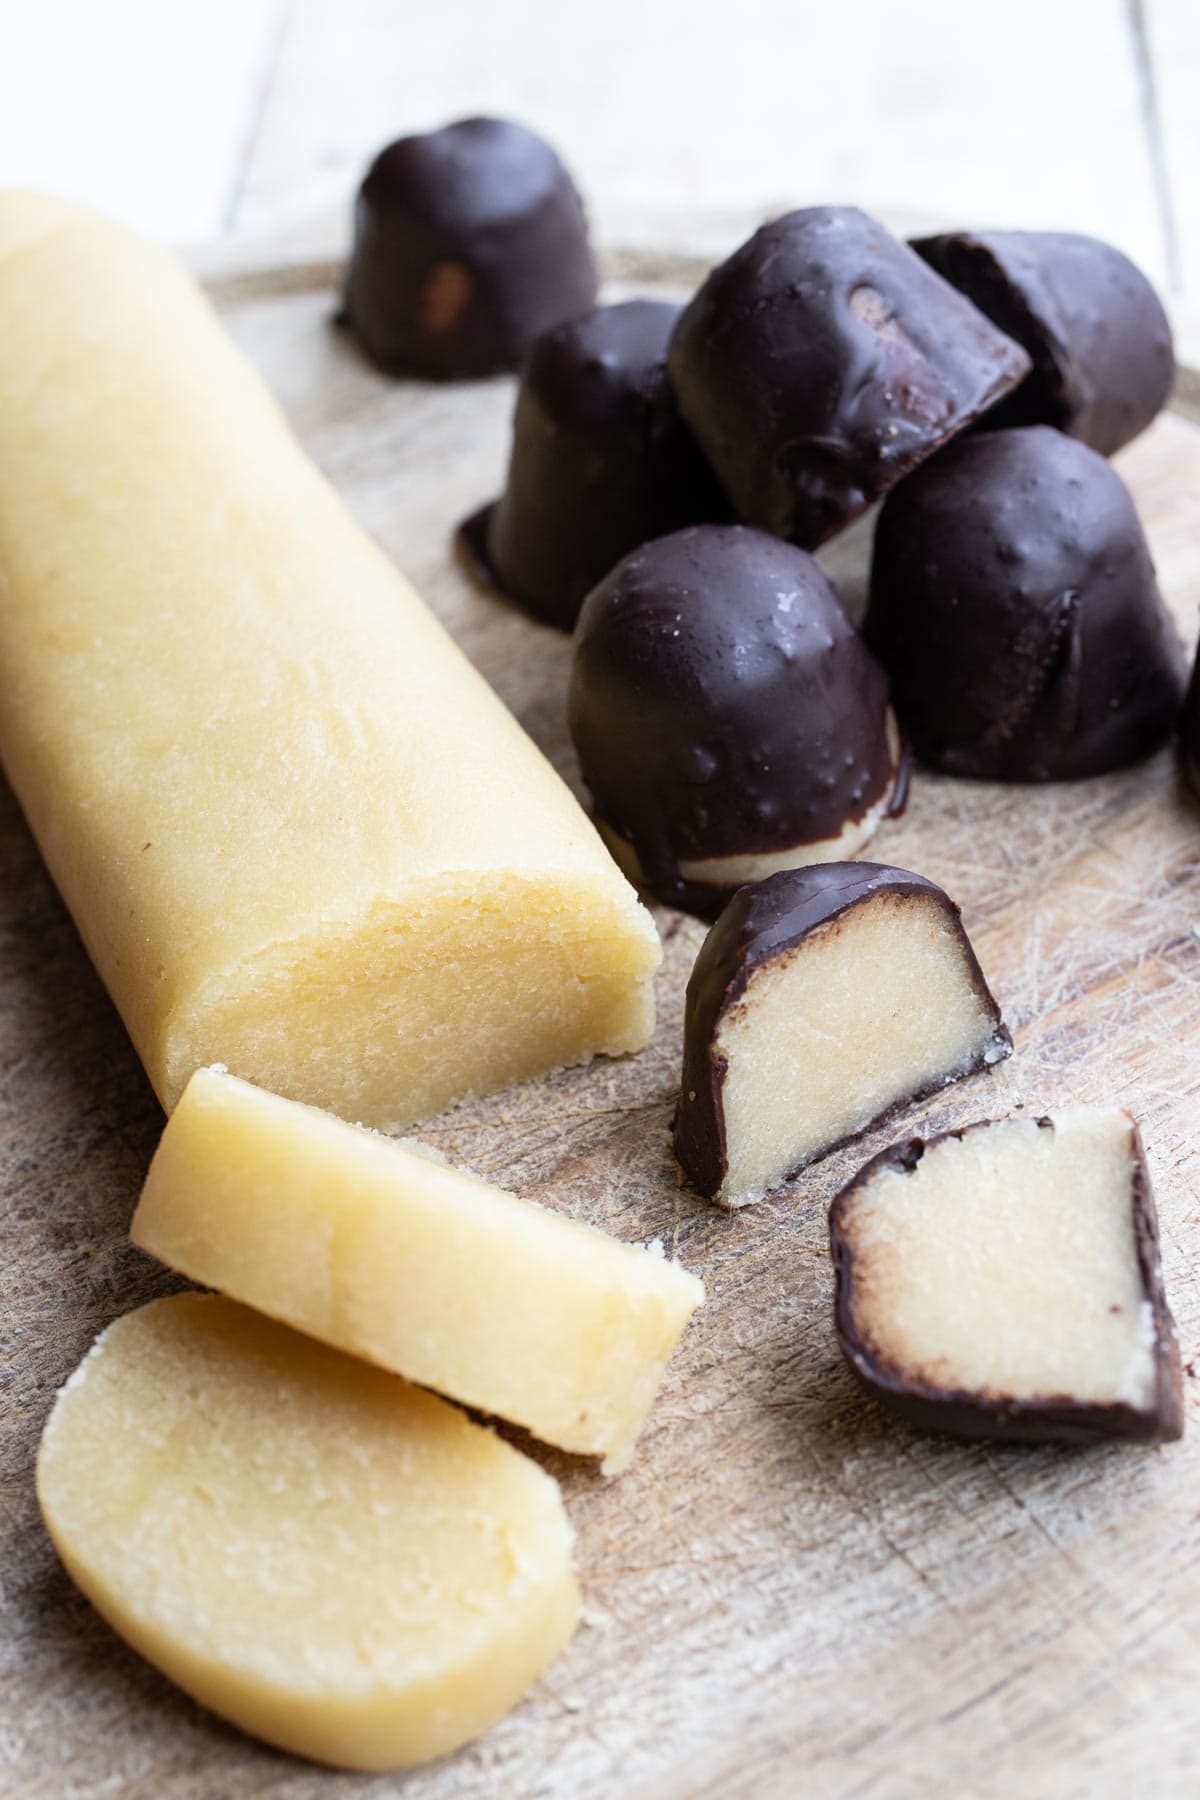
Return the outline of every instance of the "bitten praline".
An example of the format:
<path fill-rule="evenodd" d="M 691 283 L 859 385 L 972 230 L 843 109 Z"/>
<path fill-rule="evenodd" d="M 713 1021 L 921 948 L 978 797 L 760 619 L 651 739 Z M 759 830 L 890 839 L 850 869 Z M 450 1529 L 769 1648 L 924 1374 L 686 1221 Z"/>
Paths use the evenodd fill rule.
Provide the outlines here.
<path fill-rule="evenodd" d="M 904 759 L 888 702 L 886 677 L 847 618 L 835 592 L 811 556 L 764 533 L 738 526 L 699 525 L 654 541 L 629 554 L 587 598 L 577 625 L 569 702 L 570 728 L 599 827 L 626 872 L 665 902 L 711 918 L 734 888 L 783 868 L 852 855 L 902 800 Z"/>
<path fill-rule="evenodd" d="M 358 192 L 355 235 L 342 317 L 368 355 L 385 371 L 437 379 L 466 379 L 515 368 L 540 333 L 593 305 L 598 282 L 581 199 L 559 157 L 545 141 L 521 125 L 493 118 L 473 118 L 391 143 L 375 158 Z"/>
<path fill-rule="evenodd" d="M 635 300 L 597 308 L 542 335 L 521 372 L 506 490 L 499 500 L 463 525 L 464 544 L 498 588 L 538 618 L 570 631 L 586 594 L 626 552 L 688 523 L 729 517 L 728 503 L 678 413 L 666 373 L 667 346 L 681 307 L 664 301 Z"/>
<path fill-rule="evenodd" d="M 680 408 L 741 518 L 809 549 L 817 546 L 882 496 L 906 473 L 1014 389 L 1030 370 L 1030 357 L 907 247 L 855 207 L 818 207 L 791 213 L 763 228 L 710 275 L 684 311 L 673 337 L 669 365 Z"/>
<path fill-rule="evenodd" d="M 1098 453 L 1046 426 L 962 437 L 909 478 L 886 501 L 877 524 L 865 637 L 889 672 L 897 714 L 920 759 L 950 774 L 1011 781 L 1042 781 L 1089 776 L 1128 765 L 1157 749 L 1175 725 L 1184 689 L 1185 665 L 1179 639 L 1158 592 L 1151 556 L 1130 495 L 1118 474 Z"/>
<path fill-rule="evenodd" d="M 1105 241 L 1079 234 L 1038 231 L 946 233 L 912 241 L 919 255 L 1031 354 L 1034 369 L 1020 387 L 989 417 L 989 428 L 1047 423 L 1109 456 L 1144 430 L 1165 404 L 1175 373 L 1170 323 L 1151 284 L 1127 256 Z"/>

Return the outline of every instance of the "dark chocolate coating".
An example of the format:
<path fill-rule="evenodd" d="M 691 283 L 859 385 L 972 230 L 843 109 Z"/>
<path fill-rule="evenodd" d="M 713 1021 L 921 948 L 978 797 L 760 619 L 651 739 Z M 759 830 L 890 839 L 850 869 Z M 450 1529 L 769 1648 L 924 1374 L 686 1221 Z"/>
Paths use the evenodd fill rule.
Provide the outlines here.
<path fill-rule="evenodd" d="M 907 480 L 884 504 L 877 524 L 865 636 L 890 673 L 896 711 L 922 761 L 953 775 L 1016 781 L 1075 779 L 1123 767 L 1157 750 L 1174 726 L 1185 684 L 1184 658 L 1176 631 L 1159 595 L 1150 553 L 1132 500 L 1120 477 L 1099 454 L 1045 426 L 963 437 Z"/>
<path fill-rule="evenodd" d="M 1016 387 L 1030 369 L 1029 357 L 913 252 L 855 207 L 825 207 L 796 211 L 764 227 L 708 278 L 683 313 L 672 342 L 669 365 L 680 408 L 742 519 L 808 548 L 816 547 L 890 489 L 902 476 Z"/>
<path fill-rule="evenodd" d="M 1175 370 L 1170 323 L 1154 289 L 1132 261 L 1113 246 L 1087 235 L 1042 231 L 956 232 L 912 241 L 918 254 L 1030 353 L 1034 367 L 1025 381 L 989 418 L 989 429 L 1041 423 L 1051 425 L 1108 456 L 1144 430 L 1166 403 Z"/>
<path fill-rule="evenodd" d="M 641 544 L 690 523 L 729 517 L 728 503 L 678 413 L 666 374 L 667 345 L 681 307 L 664 301 L 636 300 L 601 308 L 557 327 L 539 338 L 521 374 L 506 490 L 499 500 L 463 528 L 468 544 L 497 587 L 535 616 L 570 631 L 587 594 L 623 556 Z"/>
<path fill-rule="evenodd" d="M 889 1112 L 898 1111 L 959 1076 L 1001 1060 L 1011 1052 L 1011 1038 L 960 920 L 960 909 L 940 887 L 915 872 L 868 862 L 843 862 L 804 866 L 740 887 L 712 926 L 697 956 L 686 990 L 681 1093 L 673 1125 L 676 1157 L 698 1192 L 710 1197 L 719 1190 L 727 1169 L 727 1144 L 722 1093 L 727 1064 L 715 1047 L 722 1017 L 741 998 L 756 970 L 853 908 L 883 892 L 940 907 L 960 942 L 967 974 L 992 1015 L 996 1031 L 975 1062 L 934 1082 L 930 1088 L 899 1101 Z M 817 1153 L 810 1161 L 831 1153 L 836 1144 Z"/>
<path fill-rule="evenodd" d="M 1179 724 L 1181 754 L 1185 775 L 1196 794 L 1200 797 L 1200 649 L 1197 655 Z"/>
<path fill-rule="evenodd" d="M 368 355 L 385 371 L 434 379 L 467 379 L 517 367 L 526 350 L 545 330 L 590 307 L 596 298 L 597 278 L 580 197 L 553 148 L 523 126 L 497 119 L 471 118 L 430 133 L 398 139 L 376 156 L 360 188 L 342 318 Z"/>
<path fill-rule="evenodd" d="M 887 795 L 899 773 L 889 734 L 886 677 L 849 622 L 825 575 L 807 553 L 743 526 L 700 525 L 657 540 L 628 555 L 586 599 L 577 627 L 569 699 L 569 726 L 598 819 L 633 846 L 649 890 L 668 903 L 711 917 L 730 890 L 684 880 L 679 862 L 785 850 L 835 837 Z"/>
<path fill-rule="evenodd" d="M 870 1160 L 834 1200 L 828 1219 L 835 1278 L 834 1322 L 838 1343 L 853 1373 L 874 1399 L 918 1428 L 958 1437 L 1024 1443 L 1049 1441 L 1080 1445 L 1111 1441 L 1172 1441 L 1183 1435 L 1183 1405 L 1179 1349 L 1161 1275 L 1157 1215 L 1139 1130 L 1133 1125 L 1134 1168 L 1130 1200 L 1137 1258 L 1144 1296 L 1151 1306 L 1155 1337 L 1156 1390 L 1154 1404 L 1145 1411 L 1124 1402 L 1101 1404 L 1058 1394 L 1024 1400 L 918 1382 L 883 1355 L 855 1317 L 854 1249 L 843 1221 L 857 1191 L 885 1167 L 910 1174 L 929 1148 L 945 1139 L 988 1128 L 999 1121 L 987 1120 L 925 1140 L 917 1137 L 892 1145 Z M 1053 1119 L 1035 1120 L 1041 1128 L 1053 1129 Z M 1062 1270 L 1063 1281 L 1071 1280 L 1071 1269 Z"/>

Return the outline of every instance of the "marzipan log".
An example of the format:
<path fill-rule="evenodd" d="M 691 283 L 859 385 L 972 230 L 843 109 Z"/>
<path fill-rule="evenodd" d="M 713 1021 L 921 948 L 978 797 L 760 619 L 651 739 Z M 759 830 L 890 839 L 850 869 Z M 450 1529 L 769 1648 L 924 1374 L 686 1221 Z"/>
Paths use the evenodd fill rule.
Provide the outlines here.
<path fill-rule="evenodd" d="M 47 862 L 162 1100 L 170 1109 L 194 1067 L 217 1061 L 269 1088 L 381 1127 L 402 1124 L 454 1101 L 589 1055 L 640 1048 L 653 1024 L 650 982 L 659 954 L 654 929 L 568 791 L 410 587 L 360 529 L 301 452 L 261 382 L 228 341 L 199 292 L 170 258 L 109 223 L 32 196 L 0 197 L 0 758 Z"/>

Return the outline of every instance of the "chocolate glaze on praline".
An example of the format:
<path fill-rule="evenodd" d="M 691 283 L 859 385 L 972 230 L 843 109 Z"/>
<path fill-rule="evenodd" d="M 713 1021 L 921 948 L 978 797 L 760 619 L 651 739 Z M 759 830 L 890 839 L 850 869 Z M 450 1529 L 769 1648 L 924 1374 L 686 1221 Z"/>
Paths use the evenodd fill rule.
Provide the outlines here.
<path fill-rule="evenodd" d="M 687 879 L 680 863 L 785 851 L 830 840 L 878 806 L 883 811 L 899 786 L 899 753 L 883 672 L 848 621 L 835 592 L 810 555 L 745 526 L 700 525 L 654 541 L 627 556 L 586 599 L 576 631 L 569 703 L 569 725 L 599 824 L 634 850 L 646 887 L 666 902 L 711 918 L 739 881 L 724 884 Z"/>
<path fill-rule="evenodd" d="M 716 1193 L 724 1179 L 727 1162 L 723 1088 L 727 1065 L 715 1045 L 721 1019 L 742 996 L 755 971 L 852 908 L 882 892 L 940 907 L 958 940 L 968 976 L 995 1022 L 993 1035 L 972 1066 L 937 1079 L 929 1093 L 975 1068 L 993 1065 L 1010 1054 L 1013 1042 L 961 923 L 959 908 L 940 887 L 915 872 L 869 862 L 839 862 L 810 865 L 782 872 L 739 889 L 724 908 L 701 946 L 686 989 L 681 1093 L 673 1124 L 675 1155 L 695 1187 L 708 1196 Z M 897 1103 L 896 1111 L 924 1097 L 918 1092 Z"/>
<path fill-rule="evenodd" d="M 1143 431 L 1165 404 L 1175 374 L 1170 322 L 1152 286 L 1126 255 L 1101 240 L 1080 234 L 1036 231 L 955 232 L 912 241 L 917 253 L 1032 355 L 1033 370 L 1025 381 L 989 418 L 989 428 L 1048 423 L 1108 456 Z"/>
<path fill-rule="evenodd" d="M 962 437 L 903 483 L 882 507 L 875 538 L 870 601 L 863 634 L 890 673 L 896 711 L 921 760 L 952 775 L 1012 781 L 1071 780 L 1123 767 L 1157 750 L 1174 727 L 1184 690 L 1185 666 L 1179 638 L 1159 594 L 1148 547 L 1131 497 L 1118 474 L 1098 453 L 1046 426 Z"/>
<path fill-rule="evenodd" d="M 813 549 L 890 489 L 904 474 L 1009 393 L 1029 373 L 1029 357 L 905 245 L 855 207 L 821 207 L 793 212 L 763 228 L 709 276 L 683 313 L 672 342 L 669 364 L 679 406 L 742 520 Z"/>
<path fill-rule="evenodd" d="M 497 119 L 473 117 L 433 132 L 399 139 L 377 155 L 358 192 L 354 243 L 341 318 L 370 357 L 386 372 L 449 380 L 477 377 L 514 368 L 540 333 L 593 305 L 598 284 L 582 203 L 565 168 L 549 144 L 521 125 Z"/>
<path fill-rule="evenodd" d="M 856 1320 L 854 1250 L 845 1220 L 857 1192 L 883 1169 L 910 1175 L 929 1149 L 946 1140 L 989 1128 L 999 1121 L 986 1120 L 927 1139 L 915 1137 L 892 1145 L 870 1160 L 834 1200 L 829 1215 L 830 1242 L 835 1278 L 834 1322 L 838 1343 L 854 1375 L 872 1398 L 920 1429 L 968 1439 L 987 1439 L 1024 1443 L 1048 1441 L 1084 1445 L 1108 1441 L 1165 1441 L 1179 1438 L 1184 1430 L 1179 1348 L 1161 1274 L 1157 1215 L 1140 1133 L 1133 1122 L 1132 1224 L 1142 1289 L 1151 1311 L 1157 1389 L 1153 1405 L 1144 1411 L 1125 1402 L 1097 1403 L 1055 1393 L 1022 1400 L 917 1382 L 882 1355 Z M 1036 1125 L 1053 1130 L 1052 1118 L 1038 1118 Z M 1063 1280 L 1071 1280 L 1071 1270 L 1063 1269 Z"/>
<path fill-rule="evenodd" d="M 648 540 L 693 522 L 728 518 L 728 502 L 678 413 L 666 373 L 667 345 L 681 307 L 662 301 L 635 300 L 599 308 L 546 332 L 535 345 L 523 369 L 517 397 L 510 462 L 504 495 L 460 528 L 465 548 L 500 591 L 546 622 L 570 631 L 585 596 L 622 556 Z"/>

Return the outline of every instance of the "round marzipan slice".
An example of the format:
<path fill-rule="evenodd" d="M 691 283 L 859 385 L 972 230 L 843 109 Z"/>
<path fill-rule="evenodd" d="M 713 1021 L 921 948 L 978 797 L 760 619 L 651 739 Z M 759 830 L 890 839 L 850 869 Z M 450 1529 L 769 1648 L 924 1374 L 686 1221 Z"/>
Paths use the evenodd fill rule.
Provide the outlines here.
<path fill-rule="evenodd" d="M 112 1626 L 138 1651 L 198 1700 L 258 1738 L 323 1762 L 362 1770 L 422 1762 L 452 1750 L 499 1720 L 567 1641 L 577 1620 L 579 1599 L 570 1559 L 571 1533 L 556 1482 L 529 1459 L 449 1405 L 393 1376 L 325 1347 L 222 1297 L 183 1294 L 151 1303 L 111 1324 L 61 1391 L 43 1435 L 36 1478 L 43 1518 L 70 1575 Z"/>

